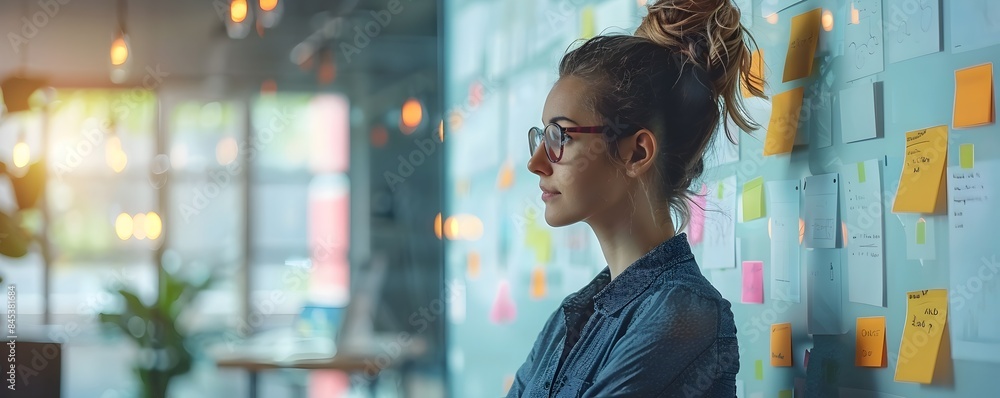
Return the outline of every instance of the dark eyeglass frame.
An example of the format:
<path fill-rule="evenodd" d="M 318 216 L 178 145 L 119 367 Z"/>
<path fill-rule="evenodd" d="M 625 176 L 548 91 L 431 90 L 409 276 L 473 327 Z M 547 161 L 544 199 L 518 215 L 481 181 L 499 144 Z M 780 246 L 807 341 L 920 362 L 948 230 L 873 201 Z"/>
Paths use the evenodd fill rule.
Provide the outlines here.
<path fill-rule="evenodd" d="M 629 126 L 624 134 L 616 134 L 613 136 L 608 136 L 609 131 L 613 131 L 612 126 L 607 125 L 574 127 L 565 127 L 553 122 L 546 125 L 544 129 L 536 127 L 531 127 L 528 131 L 528 139 L 530 155 L 533 156 L 541 145 L 545 145 L 546 149 L 546 156 L 551 163 L 558 163 L 562 157 L 565 143 L 572 138 L 566 133 L 575 133 L 604 134 L 610 138 L 619 138 L 630 135 L 639 130 Z"/>

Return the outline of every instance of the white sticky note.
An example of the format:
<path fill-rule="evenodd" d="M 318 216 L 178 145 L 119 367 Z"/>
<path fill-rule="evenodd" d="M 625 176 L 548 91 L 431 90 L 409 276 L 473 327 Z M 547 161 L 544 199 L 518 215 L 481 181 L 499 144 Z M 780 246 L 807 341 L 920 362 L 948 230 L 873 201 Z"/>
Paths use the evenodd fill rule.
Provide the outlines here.
<path fill-rule="evenodd" d="M 804 248 L 835 248 L 837 243 L 838 230 L 840 226 L 838 214 L 838 173 L 826 174 L 806 177 L 803 185 L 805 225 L 804 242 Z"/>
<path fill-rule="evenodd" d="M 887 44 L 887 56 L 890 64 L 941 51 L 940 7 L 939 0 L 886 0 L 884 5 L 885 21 L 885 37 Z"/>
<path fill-rule="evenodd" d="M 854 163 L 845 165 L 840 175 L 843 180 L 846 212 L 845 217 L 846 234 L 844 244 L 848 259 L 848 271 L 849 301 L 884 307 L 885 275 L 883 224 L 883 207 L 881 177 L 881 163 L 877 160 L 869 160 L 864 162 Z"/>
<path fill-rule="evenodd" d="M 842 16 L 847 20 L 844 36 L 844 48 L 843 79 L 848 82 L 883 71 L 884 67 L 884 51 L 882 7 L 882 0 L 853 0 L 848 2 L 845 10 L 847 14 Z"/>
<path fill-rule="evenodd" d="M 847 325 L 843 322 L 842 309 L 843 302 L 842 285 L 843 281 L 841 259 L 841 249 L 806 249 L 807 294 L 808 324 L 808 333 L 815 335 L 837 335 L 847 333 Z"/>
<path fill-rule="evenodd" d="M 707 269 L 720 268 L 736 268 L 735 245 L 735 224 L 737 213 L 737 199 L 736 177 L 731 176 L 720 181 L 710 183 L 708 187 L 707 206 L 705 218 L 703 248 L 703 262 L 700 266 Z"/>
<path fill-rule="evenodd" d="M 766 186 L 771 236 L 771 298 L 791 302 L 800 302 L 800 279 L 799 211 L 800 189 L 798 180 L 764 182 Z"/>
<path fill-rule="evenodd" d="M 880 115 L 879 108 L 881 100 L 881 82 L 870 83 L 864 82 L 858 82 L 853 86 L 840 92 L 840 115 L 842 138 L 842 142 L 849 143 L 870 139 L 882 136 Z"/>

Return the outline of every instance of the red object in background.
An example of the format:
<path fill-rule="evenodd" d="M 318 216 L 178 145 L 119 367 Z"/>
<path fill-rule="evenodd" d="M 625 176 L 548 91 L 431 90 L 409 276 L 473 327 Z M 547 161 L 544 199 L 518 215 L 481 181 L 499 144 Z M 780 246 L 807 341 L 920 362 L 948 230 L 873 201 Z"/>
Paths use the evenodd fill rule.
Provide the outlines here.
<path fill-rule="evenodd" d="M 350 145 L 349 135 L 350 123 L 350 113 L 348 100 L 344 96 L 324 94 L 315 96 L 311 101 L 309 107 L 310 148 L 309 157 L 310 170 L 315 174 L 332 173 L 343 173 L 348 171 L 350 159 L 349 155 Z"/>
<path fill-rule="evenodd" d="M 349 212 L 349 188 L 345 176 L 321 176 L 315 178 L 309 189 L 309 210 L 308 208 L 310 256 L 313 268 L 310 283 L 309 296 L 317 298 L 320 302 L 334 306 L 345 306 L 349 297 L 350 271 L 348 258 L 350 217 Z"/>

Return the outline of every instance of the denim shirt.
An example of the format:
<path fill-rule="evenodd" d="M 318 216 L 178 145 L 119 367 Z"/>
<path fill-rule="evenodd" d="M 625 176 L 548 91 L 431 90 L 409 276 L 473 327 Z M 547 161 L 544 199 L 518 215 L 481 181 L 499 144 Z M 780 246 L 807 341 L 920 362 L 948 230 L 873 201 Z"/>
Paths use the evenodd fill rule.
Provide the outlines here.
<path fill-rule="evenodd" d="M 660 244 L 628 267 L 612 281 L 607 267 L 586 286 L 565 298 L 560 307 L 550 316 L 523 365 L 518 370 L 507 397 L 735 397 L 735 376 L 740 368 L 735 322 L 729 304 L 701 273 L 692 253 L 684 232 Z"/>

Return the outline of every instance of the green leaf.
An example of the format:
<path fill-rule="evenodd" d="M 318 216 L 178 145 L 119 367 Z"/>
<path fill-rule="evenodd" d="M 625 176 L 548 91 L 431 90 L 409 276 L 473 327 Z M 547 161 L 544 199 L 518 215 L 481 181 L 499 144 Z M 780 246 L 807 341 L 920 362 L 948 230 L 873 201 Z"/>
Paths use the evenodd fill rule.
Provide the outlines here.
<path fill-rule="evenodd" d="M 31 239 L 19 225 L 11 218 L 6 214 L 0 211 L 0 254 L 5 256 L 19 258 L 27 254 Z"/>

